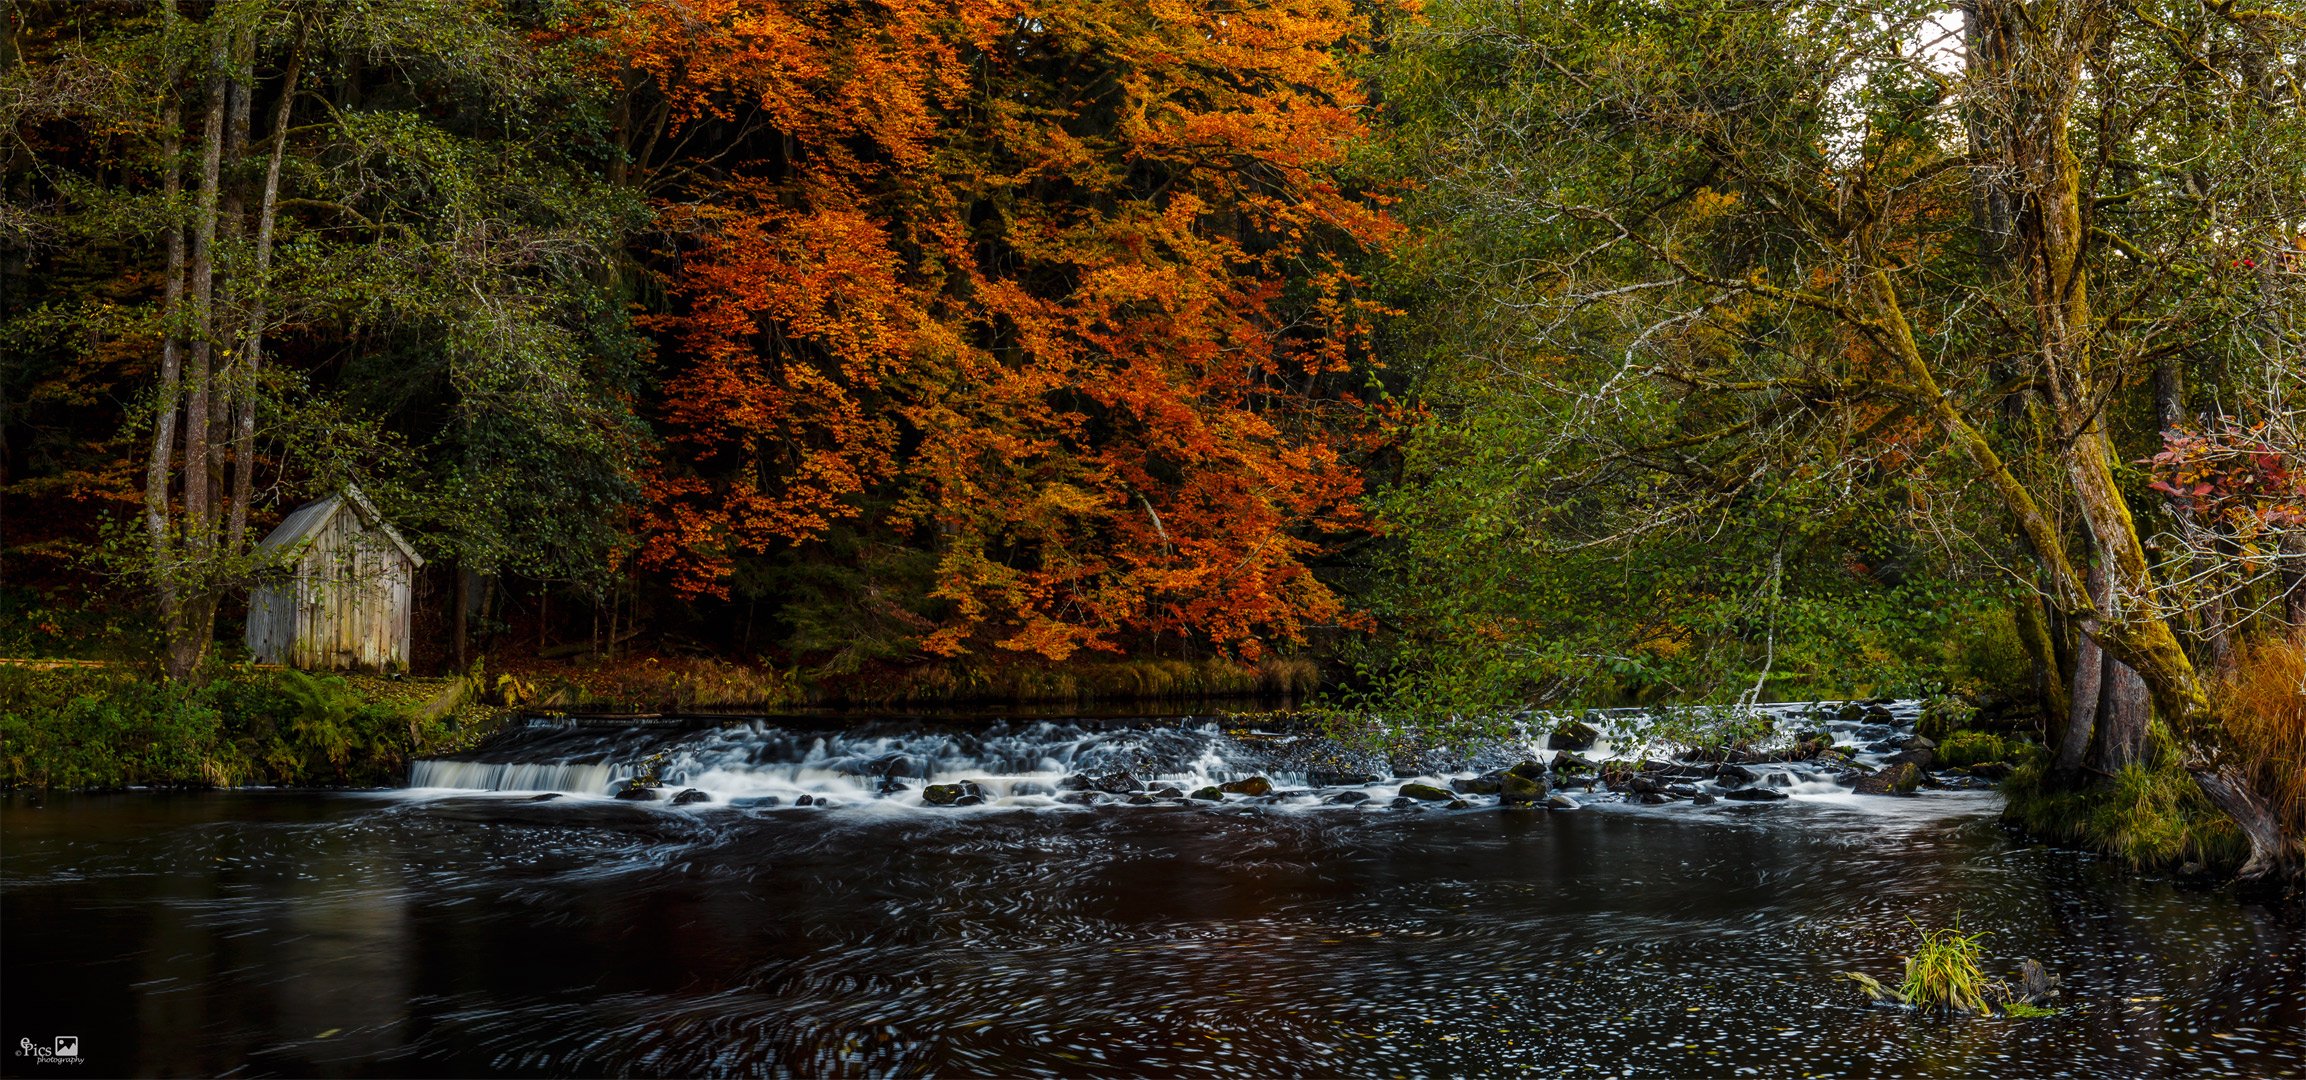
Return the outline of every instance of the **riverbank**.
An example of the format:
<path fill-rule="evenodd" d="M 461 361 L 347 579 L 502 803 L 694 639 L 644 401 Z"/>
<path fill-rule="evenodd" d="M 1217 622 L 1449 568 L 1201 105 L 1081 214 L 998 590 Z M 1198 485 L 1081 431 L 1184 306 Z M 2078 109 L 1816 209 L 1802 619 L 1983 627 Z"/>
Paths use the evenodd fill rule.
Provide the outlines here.
<path fill-rule="evenodd" d="M 167 681 L 146 670 L 126 665 L 0 665 L 0 788 L 51 790 L 116 789 L 135 786 L 196 788 L 277 785 L 308 787 L 383 786 L 405 783 L 408 763 L 421 756 L 468 749 L 495 732 L 512 710 L 491 702 L 471 678 L 415 678 L 374 675 L 327 675 L 245 666 L 221 669 L 200 680 Z"/>
<path fill-rule="evenodd" d="M 1250 706 L 1296 701 L 1320 688 L 1320 668 L 1310 660 L 1275 658 L 1253 665 L 1226 660 L 1115 660 L 1063 665 L 945 663 L 890 670 L 807 674 L 710 658 L 641 656 L 577 662 L 512 660 L 503 669 L 440 677 L 311 673 L 247 664 L 221 666 L 196 679 L 173 682 L 138 664 L 51 660 L 0 662 L 0 789 L 116 789 L 128 787 L 387 786 L 405 783 L 410 761 L 469 750 L 519 714 L 772 713 L 812 707 L 1130 707 L 1161 709 L 1218 699 Z"/>

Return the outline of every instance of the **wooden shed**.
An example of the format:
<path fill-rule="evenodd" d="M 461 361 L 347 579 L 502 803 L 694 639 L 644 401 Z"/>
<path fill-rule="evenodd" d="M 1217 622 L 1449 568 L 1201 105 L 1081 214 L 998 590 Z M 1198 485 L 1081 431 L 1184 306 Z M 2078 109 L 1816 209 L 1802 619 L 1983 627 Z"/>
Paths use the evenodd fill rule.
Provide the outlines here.
<path fill-rule="evenodd" d="M 262 541 L 256 554 L 266 567 L 250 597 L 246 642 L 257 661 L 310 669 L 404 669 L 410 658 L 413 582 L 423 560 L 354 486 L 342 492 L 297 509 Z"/>

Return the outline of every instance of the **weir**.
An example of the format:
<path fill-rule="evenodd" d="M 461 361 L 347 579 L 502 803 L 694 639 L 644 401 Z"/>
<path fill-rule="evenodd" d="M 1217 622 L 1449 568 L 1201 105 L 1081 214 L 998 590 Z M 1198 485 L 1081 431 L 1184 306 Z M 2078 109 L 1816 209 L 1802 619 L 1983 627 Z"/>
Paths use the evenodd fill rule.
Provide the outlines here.
<path fill-rule="evenodd" d="M 1862 779 L 1879 771 L 1912 734 L 1919 707 L 1914 702 L 1798 702 L 1755 706 L 1743 718 L 1766 733 L 1731 751 L 1701 752 L 1681 743 L 1710 719 L 1690 712 L 1596 711 L 1573 717 L 1535 714 L 1501 724 L 1494 735 L 1412 750 L 1376 749 L 1314 733 L 1235 727 L 1213 718 L 1149 720 L 993 720 L 974 724 L 923 720 L 876 720 L 842 726 L 799 720 L 704 721 L 704 726 L 620 728 L 541 719 L 507 732 L 473 753 L 415 763 L 411 787 L 606 796 L 646 769 L 666 788 L 702 792 L 698 805 L 791 806 L 806 795 L 810 805 L 938 806 L 930 787 L 967 782 L 986 808 L 1076 807 L 1106 802 L 1179 802 L 1212 787 L 1243 786 L 1204 802 L 1245 801 L 1294 808 L 1388 808 L 1418 784 L 1455 797 L 1419 802 L 1498 802 L 1497 773 L 1530 762 L 1544 767 L 1545 786 L 1570 803 L 1847 796 Z M 1736 720 L 1736 714 L 1715 712 L 1710 720 Z"/>

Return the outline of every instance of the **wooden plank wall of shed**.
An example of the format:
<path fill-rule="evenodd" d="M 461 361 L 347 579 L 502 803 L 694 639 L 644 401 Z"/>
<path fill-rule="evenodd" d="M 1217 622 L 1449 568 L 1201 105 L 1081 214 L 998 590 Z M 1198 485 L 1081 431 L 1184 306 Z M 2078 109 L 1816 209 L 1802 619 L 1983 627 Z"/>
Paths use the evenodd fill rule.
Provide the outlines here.
<path fill-rule="evenodd" d="M 390 542 L 366 529 L 358 514 L 349 508 L 336 514 L 314 535 L 295 568 L 296 581 L 290 588 L 295 623 L 283 652 L 288 663 L 304 668 L 381 668 L 406 661 L 408 655 L 411 567 Z"/>

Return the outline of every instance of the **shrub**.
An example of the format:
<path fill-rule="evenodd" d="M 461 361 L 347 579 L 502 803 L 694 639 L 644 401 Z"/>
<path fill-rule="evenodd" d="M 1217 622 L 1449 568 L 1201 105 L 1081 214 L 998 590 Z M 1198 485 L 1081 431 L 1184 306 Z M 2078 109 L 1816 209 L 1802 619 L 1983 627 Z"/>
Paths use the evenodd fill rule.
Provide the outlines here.
<path fill-rule="evenodd" d="M 2218 684 L 2218 702 L 2225 717 L 2225 730 L 2243 759 L 2252 763 L 2252 778 L 2257 790 L 2272 802 L 2288 836 L 2306 839 L 2306 641 L 2271 639 L 2250 644 L 2239 651 L 2234 667 Z"/>

